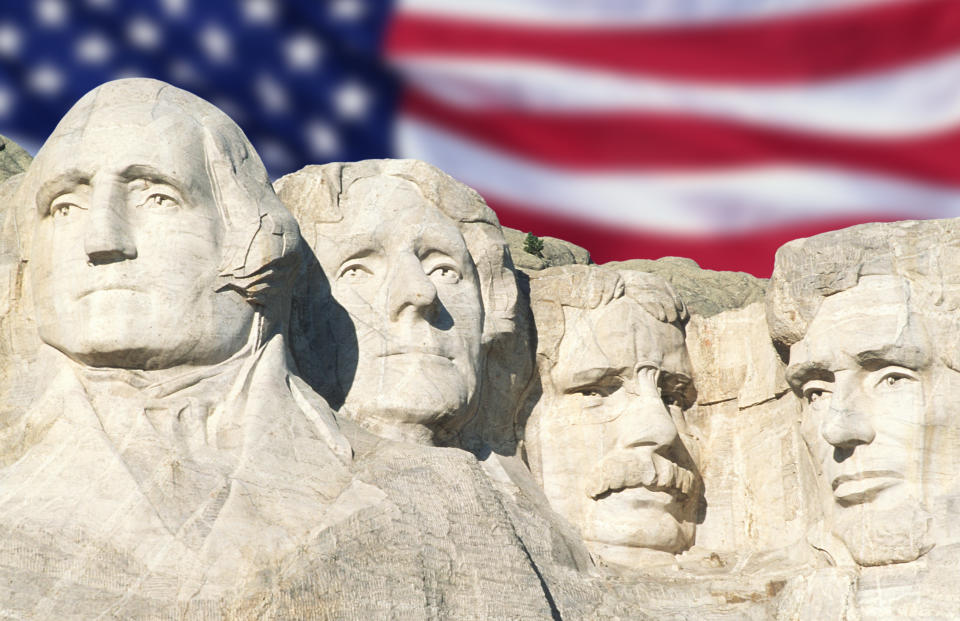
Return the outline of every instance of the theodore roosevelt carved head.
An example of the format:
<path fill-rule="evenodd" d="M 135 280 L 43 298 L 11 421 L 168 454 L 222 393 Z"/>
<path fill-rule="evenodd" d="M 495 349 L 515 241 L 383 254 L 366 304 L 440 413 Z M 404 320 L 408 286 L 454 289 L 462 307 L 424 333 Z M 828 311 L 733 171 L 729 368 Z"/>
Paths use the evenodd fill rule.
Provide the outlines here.
<path fill-rule="evenodd" d="M 524 439 L 528 461 L 554 508 L 578 527 L 594 554 L 630 564 L 631 553 L 645 548 L 678 553 L 692 544 L 701 485 L 699 476 L 682 439 L 683 411 L 694 403 L 695 395 L 685 340 L 686 309 L 674 290 L 658 276 L 639 272 L 610 270 L 595 266 L 570 266 L 547 269 L 531 278 L 531 303 L 537 328 L 537 357 L 541 394 L 527 422 Z"/>

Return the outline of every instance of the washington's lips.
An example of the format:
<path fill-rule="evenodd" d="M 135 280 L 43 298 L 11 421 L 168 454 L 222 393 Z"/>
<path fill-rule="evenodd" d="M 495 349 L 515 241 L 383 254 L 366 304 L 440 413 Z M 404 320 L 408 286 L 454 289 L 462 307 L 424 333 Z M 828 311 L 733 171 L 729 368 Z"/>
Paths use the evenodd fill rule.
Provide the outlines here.
<path fill-rule="evenodd" d="M 904 475 L 895 471 L 885 470 L 867 470 L 859 472 L 839 475 L 832 480 L 831 485 L 835 499 L 842 505 L 859 504 L 873 500 L 880 492 L 903 482 Z"/>
<path fill-rule="evenodd" d="M 685 500 L 695 493 L 698 484 L 696 474 L 657 454 L 651 454 L 644 452 L 633 454 L 629 451 L 622 451 L 606 457 L 588 477 L 586 487 L 587 495 L 596 500 L 610 493 L 641 487 L 656 492 L 666 492 L 679 502 Z"/>

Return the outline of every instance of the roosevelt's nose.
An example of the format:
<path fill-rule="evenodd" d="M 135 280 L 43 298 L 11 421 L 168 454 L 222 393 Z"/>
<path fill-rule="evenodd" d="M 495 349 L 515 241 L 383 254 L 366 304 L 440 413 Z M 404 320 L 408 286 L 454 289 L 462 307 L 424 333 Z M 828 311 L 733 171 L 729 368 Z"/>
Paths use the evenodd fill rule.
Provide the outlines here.
<path fill-rule="evenodd" d="M 391 321 L 397 321 L 407 313 L 413 313 L 429 320 L 435 313 L 438 301 L 438 295 L 436 287 L 424 271 L 420 260 L 414 255 L 409 255 L 398 260 L 392 268 L 387 283 L 386 301 L 388 314 Z"/>
<path fill-rule="evenodd" d="M 103 183 L 94 187 L 84 233 L 84 247 L 89 263 L 96 265 L 137 258 L 137 251 L 130 228 L 126 206 L 126 197 L 124 189 L 121 185 L 112 183 Z"/>
<path fill-rule="evenodd" d="M 848 390 L 838 386 L 831 396 L 830 405 L 821 426 L 821 435 L 830 444 L 839 448 L 851 449 L 859 445 L 868 444 L 874 440 L 876 433 L 870 419 L 867 405 L 864 401 L 865 397 L 860 391 L 855 389 Z"/>
<path fill-rule="evenodd" d="M 656 369 L 645 367 L 638 370 L 635 388 L 624 392 L 624 408 L 617 419 L 616 440 L 618 448 L 625 449 L 644 447 L 650 447 L 651 452 L 657 452 L 673 445 L 678 437 L 675 424 L 669 411 L 663 402 L 658 387 L 658 373 Z"/>

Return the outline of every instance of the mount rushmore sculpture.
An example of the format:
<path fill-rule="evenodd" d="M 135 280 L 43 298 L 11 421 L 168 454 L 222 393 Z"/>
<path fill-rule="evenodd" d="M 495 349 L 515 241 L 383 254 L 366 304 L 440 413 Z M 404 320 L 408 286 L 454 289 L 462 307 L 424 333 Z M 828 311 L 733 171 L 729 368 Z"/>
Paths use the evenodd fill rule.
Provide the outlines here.
<path fill-rule="evenodd" d="M 771 281 L 705 271 L 676 259 L 599 266 L 558 240 L 545 240 L 546 258 L 531 262 L 478 194 L 430 164 L 405 159 L 312 165 L 272 183 L 242 129 L 209 102 L 160 81 L 129 79 L 103 84 L 75 103 L 33 159 L 0 186 L 0 293 L 0 615 L 5 618 L 362 619 L 785 619 L 952 618 L 960 605 L 958 538 L 960 423 L 953 404 L 960 392 L 960 224 L 951 220 L 864 225 L 787 243 L 778 253 Z"/>

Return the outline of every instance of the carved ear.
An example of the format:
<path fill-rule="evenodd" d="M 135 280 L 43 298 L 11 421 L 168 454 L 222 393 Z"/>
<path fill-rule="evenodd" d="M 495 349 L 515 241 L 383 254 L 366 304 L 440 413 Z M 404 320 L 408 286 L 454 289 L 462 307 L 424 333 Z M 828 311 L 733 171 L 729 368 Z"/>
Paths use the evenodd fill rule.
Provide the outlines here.
<path fill-rule="evenodd" d="M 248 274 L 250 266 L 256 269 L 264 264 L 248 265 L 248 259 L 255 241 L 271 245 L 271 249 L 260 249 L 254 253 L 261 256 L 272 250 L 282 251 L 282 229 L 279 238 L 274 234 L 278 231 L 267 231 L 266 239 L 261 239 L 261 217 L 258 202 L 259 197 L 255 197 L 245 190 L 239 182 L 237 169 L 209 129 L 205 127 L 203 131 L 205 162 L 215 203 L 225 225 L 226 231 L 220 272 L 222 276 L 244 277 Z"/>

